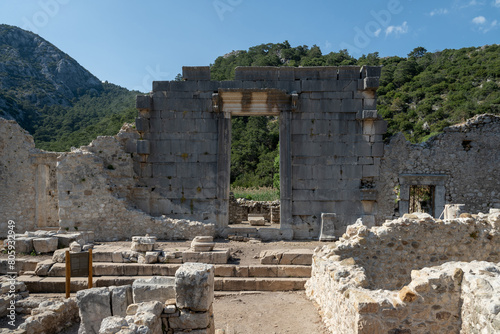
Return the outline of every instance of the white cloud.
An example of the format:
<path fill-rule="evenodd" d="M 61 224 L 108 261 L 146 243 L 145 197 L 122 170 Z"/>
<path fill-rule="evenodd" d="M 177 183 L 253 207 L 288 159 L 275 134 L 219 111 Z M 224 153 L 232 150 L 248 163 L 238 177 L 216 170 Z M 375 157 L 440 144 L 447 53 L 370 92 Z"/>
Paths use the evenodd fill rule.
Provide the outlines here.
<path fill-rule="evenodd" d="M 480 25 L 482 25 L 486 23 L 486 18 L 483 16 L 477 16 L 479 17 L 475 17 L 472 21 L 474 23 Z"/>
<path fill-rule="evenodd" d="M 374 32 L 374 36 L 377 37 L 379 36 L 382 30 L 380 27 L 379 29 L 378 29 Z"/>
<path fill-rule="evenodd" d="M 500 9 L 500 0 L 496 0 L 494 1 L 493 1 L 492 5 L 495 7 L 499 7 Z"/>
<path fill-rule="evenodd" d="M 474 0 L 472 0 L 467 3 L 468 4 L 463 4 L 458 7 L 461 9 L 462 9 L 470 7 L 479 5 L 483 5 L 484 3 L 485 2 L 481 2 Z M 498 0 L 493 0 L 496 1 Z"/>
<path fill-rule="evenodd" d="M 485 33 L 499 26 L 499 24 L 497 20 L 495 20 L 490 23 L 488 21 L 484 16 L 478 16 L 473 19 L 472 22 L 478 26 L 478 31 Z"/>
<path fill-rule="evenodd" d="M 438 9 L 436 9 L 432 10 L 429 14 L 431 16 L 440 15 L 444 15 L 448 14 L 448 9 L 442 8 Z M 500 1 L 500 0 L 496 0 L 499 1 Z"/>
<path fill-rule="evenodd" d="M 499 25 L 497 20 L 495 20 L 491 22 L 492 23 L 488 25 L 488 26 L 480 28 L 480 32 L 481 31 L 485 33 L 495 28 Z"/>
<path fill-rule="evenodd" d="M 385 31 L 386 36 L 393 34 L 397 35 L 404 34 L 408 32 L 408 26 L 406 20 L 402 25 L 398 26 L 393 26 L 395 25 L 389 26 L 387 27 Z"/>

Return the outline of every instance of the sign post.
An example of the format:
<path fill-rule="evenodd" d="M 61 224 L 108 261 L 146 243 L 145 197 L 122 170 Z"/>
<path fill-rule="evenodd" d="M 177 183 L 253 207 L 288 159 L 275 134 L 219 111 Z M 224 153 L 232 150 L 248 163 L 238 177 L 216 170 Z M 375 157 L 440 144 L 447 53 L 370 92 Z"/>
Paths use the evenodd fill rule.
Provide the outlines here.
<path fill-rule="evenodd" d="M 92 288 L 92 281 L 93 277 L 92 268 L 92 249 L 89 249 L 89 252 L 73 253 L 66 251 L 65 255 L 66 267 L 66 285 L 65 283 L 66 298 L 70 297 L 71 282 L 71 277 L 88 277 L 88 288 Z"/>

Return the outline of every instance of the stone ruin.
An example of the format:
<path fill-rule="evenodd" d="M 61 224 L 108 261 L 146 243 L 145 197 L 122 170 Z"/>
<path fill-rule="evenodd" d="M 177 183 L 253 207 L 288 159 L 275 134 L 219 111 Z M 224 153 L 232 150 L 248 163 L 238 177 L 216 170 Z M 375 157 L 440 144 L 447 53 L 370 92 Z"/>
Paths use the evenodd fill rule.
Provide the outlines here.
<path fill-rule="evenodd" d="M 162 334 L 185 333 L 214 334 L 215 330 L 213 314 L 214 286 L 214 269 L 213 265 L 198 263 L 186 263 L 177 270 L 174 277 L 154 277 L 147 279 L 137 279 L 130 285 L 114 286 L 88 289 L 79 291 L 74 298 L 70 298 L 60 301 L 43 301 L 35 308 L 31 310 L 31 316 L 25 320 L 14 333 L 34 334 L 57 333 L 74 323 L 80 322 L 78 333 L 95 334 Z"/>
<path fill-rule="evenodd" d="M 343 237 L 334 245 L 326 245 L 316 251 L 313 257 L 313 270 L 311 279 L 306 283 L 307 293 L 319 306 L 325 323 L 332 333 L 368 333 L 372 334 L 401 333 L 500 333 L 500 210 L 496 209 L 489 214 L 465 215 L 460 218 L 445 220 L 436 219 L 427 214 L 406 214 L 401 218 L 386 222 L 382 225 L 370 228 L 360 223 L 349 226 Z"/>
<path fill-rule="evenodd" d="M 6 234 L 7 218 L 16 221 L 18 231 L 49 229 L 65 231 L 95 231 L 96 240 L 123 240 L 135 235 L 151 234 L 165 240 L 190 239 L 197 235 L 228 236 L 242 232 L 231 225 L 229 184 L 231 135 L 231 117 L 264 115 L 280 117 L 280 202 L 279 227 L 256 228 L 253 233 L 266 240 L 319 238 L 323 227 L 331 239 L 340 238 L 348 225 L 360 218 L 369 226 L 416 211 L 425 211 L 436 217 L 442 215 L 445 203 L 462 203 L 470 213 L 499 207 L 500 171 L 500 118 L 492 115 L 477 116 L 463 124 L 449 127 L 441 134 L 422 144 L 410 144 L 399 134 L 386 144 L 383 140 L 387 125 L 376 112 L 376 95 L 381 67 L 342 66 L 338 67 L 240 67 L 235 70 L 235 81 L 210 81 L 210 67 L 183 67 L 183 81 L 155 82 L 151 93 L 137 97 L 138 116 L 135 126 L 125 125 L 116 137 L 99 137 L 89 145 L 63 153 L 41 151 L 34 148 L 33 139 L 14 122 L 0 119 L 0 211 L 6 219 L 0 222 L 0 233 Z"/>
<path fill-rule="evenodd" d="M 0 211 L 5 219 L 0 222 L 0 237 L 6 237 L 8 220 L 15 220 L 20 249 L 42 253 L 55 250 L 54 259 L 45 263 L 23 262 L 26 268 L 57 277 L 61 271 L 61 252 L 54 249 L 61 243 L 77 252 L 95 241 L 129 240 L 135 236 L 151 235 L 132 240 L 136 248 L 126 252 L 93 253 L 111 263 L 142 262 L 135 270 L 171 276 L 173 268 L 162 269 L 157 263 L 182 263 L 190 260 L 214 262 L 215 251 L 204 257 L 194 250 L 210 249 L 213 237 L 250 236 L 266 240 L 316 239 L 336 242 L 302 258 L 294 252 L 262 253 L 263 260 L 275 264 L 313 263 L 312 277 L 307 284 L 307 294 L 316 301 L 332 333 L 427 333 L 431 332 L 494 333 L 499 332 L 500 290 L 499 242 L 500 174 L 500 116 L 480 115 L 452 127 L 422 144 L 409 144 L 400 133 L 384 143 L 386 125 L 375 109 L 380 67 L 354 66 L 315 68 L 236 68 L 234 81 L 211 82 L 208 67 L 183 67 L 183 82 L 154 82 L 151 94 L 136 97 L 139 114 L 134 125 L 125 125 L 115 137 L 99 137 L 87 146 L 62 153 L 36 150 L 32 137 L 14 122 L 0 119 Z M 258 115 L 278 116 L 280 124 L 280 205 L 236 202 L 231 199 L 229 189 L 231 117 Z M 104 334 L 128 325 L 127 333 L 137 331 L 144 325 L 157 331 L 159 323 L 175 332 L 193 330 L 182 324 L 182 316 L 198 312 L 175 301 L 142 301 L 132 306 L 99 322 Z M 65 326 L 58 318 L 75 318 L 75 312 L 85 312 L 83 291 L 80 300 L 41 304 L 25 326 Z M 154 249 L 155 240 L 194 240 L 191 251 L 164 253 Z M 253 214 L 260 214 L 271 226 L 240 227 L 236 224 Z M 115 292 L 130 302 L 129 288 L 93 290 L 87 294 L 104 294 L 112 303 Z M 201 317 L 208 327 L 195 327 L 201 333 L 212 332 L 209 308 Z M 115 269 L 96 265 L 102 275 Z M 219 279 L 218 288 L 234 283 Z M 158 285 L 173 288 L 171 279 Z M 93 318 L 83 315 L 82 326 Z M 487 214 L 470 215 L 465 212 L 491 212 Z M 290 282 L 294 289 L 304 283 Z M 255 281 L 251 287 L 269 283 Z M 25 287 L 18 286 L 16 291 L 25 293 Z M 235 272 L 229 267 L 219 270 Z"/>

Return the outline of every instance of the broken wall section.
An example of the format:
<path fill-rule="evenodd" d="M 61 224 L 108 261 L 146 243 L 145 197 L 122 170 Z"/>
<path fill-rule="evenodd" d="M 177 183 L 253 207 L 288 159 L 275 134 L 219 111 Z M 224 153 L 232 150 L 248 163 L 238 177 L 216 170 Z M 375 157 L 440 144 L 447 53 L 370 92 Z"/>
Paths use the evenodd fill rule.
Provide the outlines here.
<path fill-rule="evenodd" d="M 40 228 L 58 226 L 58 198 L 55 173 L 57 153 L 44 151 L 36 149 L 32 136 L 15 122 L 0 118 L 0 211 L 2 218 L 0 222 L 0 238 L 6 238 L 8 230 L 8 221 L 12 219 L 15 223 L 15 232 L 19 233 Z"/>
<path fill-rule="evenodd" d="M 409 215 L 370 229 L 359 224 L 349 226 L 345 235 L 335 246 L 324 246 L 314 252 L 311 278 L 306 284 L 306 293 L 319 305 L 325 323 L 333 333 L 422 333 L 458 332 L 462 329 L 483 328 L 485 333 L 496 333 L 500 328 L 500 301 L 497 297 L 500 290 L 500 269 L 497 264 L 500 258 L 497 251 L 500 244 L 500 212 L 494 210 L 488 215 L 481 214 L 470 217 L 443 221 L 433 219 L 428 215 Z M 473 261 L 468 263 L 459 261 Z"/>
<path fill-rule="evenodd" d="M 381 175 L 376 184 L 379 190 L 377 198 L 378 206 L 377 221 L 380 222 L 408 212 L 408 205 L 399 201 L 408 199 L 409 194 L 400 193 L 404 177 L 408 175 L 418 184 L 423 184 L 425 179 L 429 179 L 442 177 L 442 193 L 434 196 L 441 196 L 439 200 L 442 204 L 447 203 L 466 204 L 465 212 L 486 212 L 491 208 L 500 208 L 500 145 L 500 117 L 486 114 L 476 116 L 465 123 L 445 128 L 443 133 L 436 136 L 421 144 L 412 144 L 406 141 L 402 134 L 396 134 L 385 148 L 385 153 L 381 163 Z M 440 212 L 435 213 L 436 217 L 441 216 L 441 210 L 435 210 Z"/>
<path fill-rule="evenodd" d="M 60 228 L 66 231 L 94 231 L 96 240 L 103 241 L 122 240 L 137 235 L 151 234 L 160 239 L 190 239 L 197 235 L 214 235 L 214 226 L 186 220 L 178 220 L 165 217 L 153 217 L 136 208 L 134 200 L 137 189 L 141 188 L 134 171 L 133 154 L 125 151 L 133 148 L 138 135 L 131 126 L 125 125 L 116 137 L 99 137 L 88 146 L 84 146 L 71 152 L 63 153 L 58 157 L 57 174 L 59 197 L 59 208 Z"/>

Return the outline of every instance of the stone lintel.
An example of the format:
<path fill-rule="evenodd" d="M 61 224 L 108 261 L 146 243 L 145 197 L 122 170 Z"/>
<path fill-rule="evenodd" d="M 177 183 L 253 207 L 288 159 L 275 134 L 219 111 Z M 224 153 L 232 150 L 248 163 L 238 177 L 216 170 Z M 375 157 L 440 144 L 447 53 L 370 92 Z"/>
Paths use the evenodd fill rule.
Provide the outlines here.
<path fill-rule="evenodd" d="M 291 96 L 285 93 L 285 91 L 277 89 L 269 89 L 219 89 L 219 104 L 219 110 L 223 112 L 229 112 L 233 115 L 242 116 L 255 116 L 259 115 L 266 116 L 279 115 L 281 111 L 291 110 Z"/>

